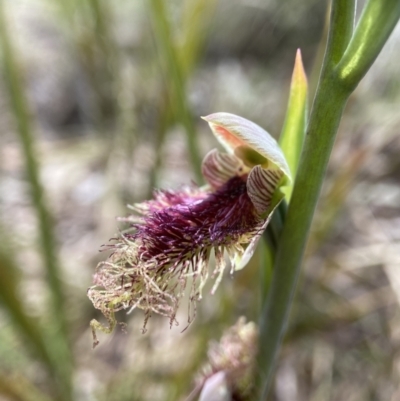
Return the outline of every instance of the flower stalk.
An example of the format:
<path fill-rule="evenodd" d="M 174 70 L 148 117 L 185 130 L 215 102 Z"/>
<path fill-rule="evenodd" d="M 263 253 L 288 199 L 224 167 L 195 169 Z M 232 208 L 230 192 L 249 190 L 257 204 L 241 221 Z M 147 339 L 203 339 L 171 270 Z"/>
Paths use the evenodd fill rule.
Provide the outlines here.
<path fill-rule="evenodd" d="M 400 16 L 400 3 L 396 0 L 369 0 L 366 5 L 353 35 L 355 1 L 341 0 L 332 1 L 330 31 L 323 66 L 308 125 L 306 138 L 292 195 L 277 251 L 272 282 L 260 324 L 260 349 L 258 357 L 258 396 L 260 401 L 264 401 L 267 397 L 276 358 L 284 333 L 298 277 L 309 230 L 328 162 L 342 114 L 348 98 L 381 50 Z"/>

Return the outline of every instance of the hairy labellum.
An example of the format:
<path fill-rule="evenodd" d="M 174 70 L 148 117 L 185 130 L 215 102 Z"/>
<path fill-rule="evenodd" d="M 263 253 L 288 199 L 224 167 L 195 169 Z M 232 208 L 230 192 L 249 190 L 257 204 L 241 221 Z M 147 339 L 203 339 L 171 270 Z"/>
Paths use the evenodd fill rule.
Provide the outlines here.
<path fill-rule="evenodd" d="M 247 192 L 246 176 L 235 176 L 229 180 L 216 191 L 200 193 L 198 189 L 175 192 L 157 192 L 154 199 L 135 208 L 142 213 L 141 221 L 132 225 L 133 232 L 120 237 L 111 247 L 113 252 L 107 261 L 100 263 L 95 276 L 95 285 L 89 289 L 89 295 L 96 308 L 100 309 L 107 317 L 112 318 L 113 312 L 118 310 L 137 307 L 145 311 L 145 325 L 152 312 L 167 316 L 174 322 L 177 308 L 189 278 L 193 279 L 190 297 L 193 309 L 189 311 L 189 323 L 195 313 L 195 302 L 201 298 L 201 290 L 209 275 L 208 266 L 210 257 L 213 251 L 217 263 L 212 275 L 217 277 L 213 290 L 214 292 L 222 276 L 225 267 L 224 250 L 229 254 L 233 271 L 236 259 L 244 253 L 243 244 L 248 244 L 263 228 L 264 221 L 257 212 Z"/>
<path fill-rule="evenodd" d="M 143 222 L 134 226 L 137 231 L 126 236 L 130 241 L 140 241 L 142 245 L 138 249 L 142 261 L 146 262 L 155 258 L 159 260 L 157 269 L 161 271 L 167 269 L 172 265 L 174 268 L 187 260 L 194 262 L 194 257 L 207 254 L 210 247 L 217 249 L 223 247 L 229 247 L 238 242 L 246 242 L 246 239 L 253 236 L 262 222 L 255 209 L 247 193 L 245 177 L 234 177 L 216 191 L 209 193 L 204 199 L 188 203 L 181 202 L 160 211 L 156 211 L 145 217 Z"/>

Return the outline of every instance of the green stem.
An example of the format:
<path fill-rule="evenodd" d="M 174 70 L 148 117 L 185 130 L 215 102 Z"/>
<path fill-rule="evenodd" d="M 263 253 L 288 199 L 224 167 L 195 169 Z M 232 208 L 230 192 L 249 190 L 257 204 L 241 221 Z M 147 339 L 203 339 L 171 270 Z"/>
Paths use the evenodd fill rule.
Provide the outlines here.
<path fill-rule="evenodd" d="M 381 50 L 398 21 L 400 14 L 400 0 L 369 0 L 365 6 L 359 22 L 352 38 L 340 62 L 337 67 L 337 72 L 341 82 L 347 86 L 349 91 L 353 91 L 359 82 L 369 69 Z"/>
<path fill-rule="evenodd" d="M 150 173 L 149 180 L 147 195 L 150 199 L 153 195 L 154 189 L 158 187 L 158 177 L 160 168 L 162 165 L 163 158 L 162 151 L 165 142 L 167 131 L 171 124 L 172 117 L 171 114 L 171 110 L 168 106 L 167 101 L 168 95 L 166 92 L 165 96 L 160 97 L 164 100 L 160 105 L 160 110 L 159 117 L 157 122 L 156 137 L 154 148 L 155 152 L 155 160 Z"/>
<path fill-rule="evenodd" d="M 154 31 L 160 54 L 166 65 L 167 76 L 166 77 L 172 90 L 173 96 L 173 103 L 171 107 L 175 112 L 176 116 L 184 127 L 187 135 L 188 147 L 191 159 L 192 166 L 198 182 L 202 183 L 201 162 L 201 158 L 199 152 L 195 127 L 191 116 L 186 97 L 186 92 L 184 75 L 176 49 L 174 45 L 170 25 L 167 18 L 165 7 L 163 0 L 151 0 L 149 4 L 154 27 Z"/>
<path fill-rule="evenodd" d="M 337 0 L 332 3 L 331 8 L 331 26 L 335 26 L 335 29 L 331 29 L 329 33 L 327 45 L 327 51 L 325 55 L 325 68 L 332 68 L 340 61 L 352 36 L 354 28 L 356 1 L 354 0 Z"/>
<path fill-rule="evenodd" d="M 354 36 L 352 34 L 354 19 L 354 1 L 336 0 L 332 5 L 330 31 L 321 75 L 310 118 L 302 156 L 276 256 L 273 276 L 268 297 L 260 323 L 260 339 L 258 361 L 258 383 L 259 401 L 266 399 L 273 372 L 274 364 L 286 327 L 310 226 L 341 117 L 348 98 L 383 46 L 400 15 L 400 8 L 398 0 L 370 0 L 366 6 Z M 357 45 L 362 47 L 363 52 L 359 54 Z M 381 15 L 386 14 L 386 20 Z"/>
<path fill-rule="evenodd" d="M 260 324 L 259 374 L 262 378 L 264 386 L 261 401 L 266 398 L 270 379 L 272 374 L 274 361 L 282 340 L 300 269 L 300 265 L 311 221 L 335 136 L 346 100 L 345 96 L 334 92 L 334 87 L 326 85 L 323 95 L 317 96 L 311 117 L 302 157 L 293 191 L 275 262 L 274 272 L 267 301 Z M 320 145 L 315 148 L 315 140 Z M 331 97 L 335 93 L 336 98 Z"/>

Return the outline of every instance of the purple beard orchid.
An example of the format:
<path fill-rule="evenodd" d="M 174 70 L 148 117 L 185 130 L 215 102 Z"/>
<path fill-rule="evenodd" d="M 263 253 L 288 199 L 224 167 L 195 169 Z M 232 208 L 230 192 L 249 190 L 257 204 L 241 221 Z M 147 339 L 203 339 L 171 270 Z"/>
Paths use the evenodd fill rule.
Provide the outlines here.
<path fill-rule="evenodd" d="M 93 286 L 89 288 L 88 295 L 95 307 L 103 313 L 109 322 L 109 327 L 105 327 L 95 320 L 91 322 L 95 346 L 97 342 L 95 331 L 111 332 L 116 324 L 114 312 L 124 309 L 143 309 L 145 316 L 143 331 L 150 316 L 155 313 L 169 317 L 171 324 L 176 323 L 175 316 L 181 299 L 190 281 L 189 323 L 194 319 L 197 301 L 202 298 L 202 289 L 210 274 L 209 264 L 211 255 L 215 255 L 215 267 L 211 275 L 215 280 L 212 293 L 216 290 L 227 264 L 225 253 L 230 261 L 231 272 L 243 268 L 252 256 L 258 241 L 270 220 L 273 211 L 283 197 L 279 187 L 290 182 L 290 172 L 282 152 L 274 139 L 259 126 L 241 117 L 227 113 L 215 113 L 204 118 L 228 153 L 222 153 L 217 150 L 210 151 L 203 160 L 202 171 L 208 185 L 201 187 L 185 187 L 176 191 L 156 191 L 153 200 L 134 205 L 133 210 L 138 214 L 124 219 L 131 223 L 131 230 L 117 238 L 109 247 L 113 251 L 107 260 L 98 264 Z"/>

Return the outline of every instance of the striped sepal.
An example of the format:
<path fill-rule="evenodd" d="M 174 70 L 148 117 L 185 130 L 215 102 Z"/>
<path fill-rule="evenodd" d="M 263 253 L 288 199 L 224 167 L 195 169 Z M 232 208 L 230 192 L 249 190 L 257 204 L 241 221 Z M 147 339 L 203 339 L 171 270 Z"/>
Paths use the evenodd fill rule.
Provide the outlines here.
<path fill-rule="evenodd" d="M 202 171 L 203 175 L 209 184 L 214 188 L 218 188 L 222 185 L 226 183 L 229 179 L 237 175 L 241 175 L 244 171 L 244 167 L 242 162 L 235 155 L 224 153 L 220 153 L 218 150 L 214 149 L 207 154 L 204 159 L 202 165 Z"/>
<path fill-rule="evenodd" d="M 275 170 L 265 169 L 258 165 L 253 168 L 248 176 L 247 185 L 247 192 L 255 207 L 258 213 L 262 214 L 262 213 L 266 212 L 270 205 L 273 194 L 283 176 L 282 170 Z"/>

